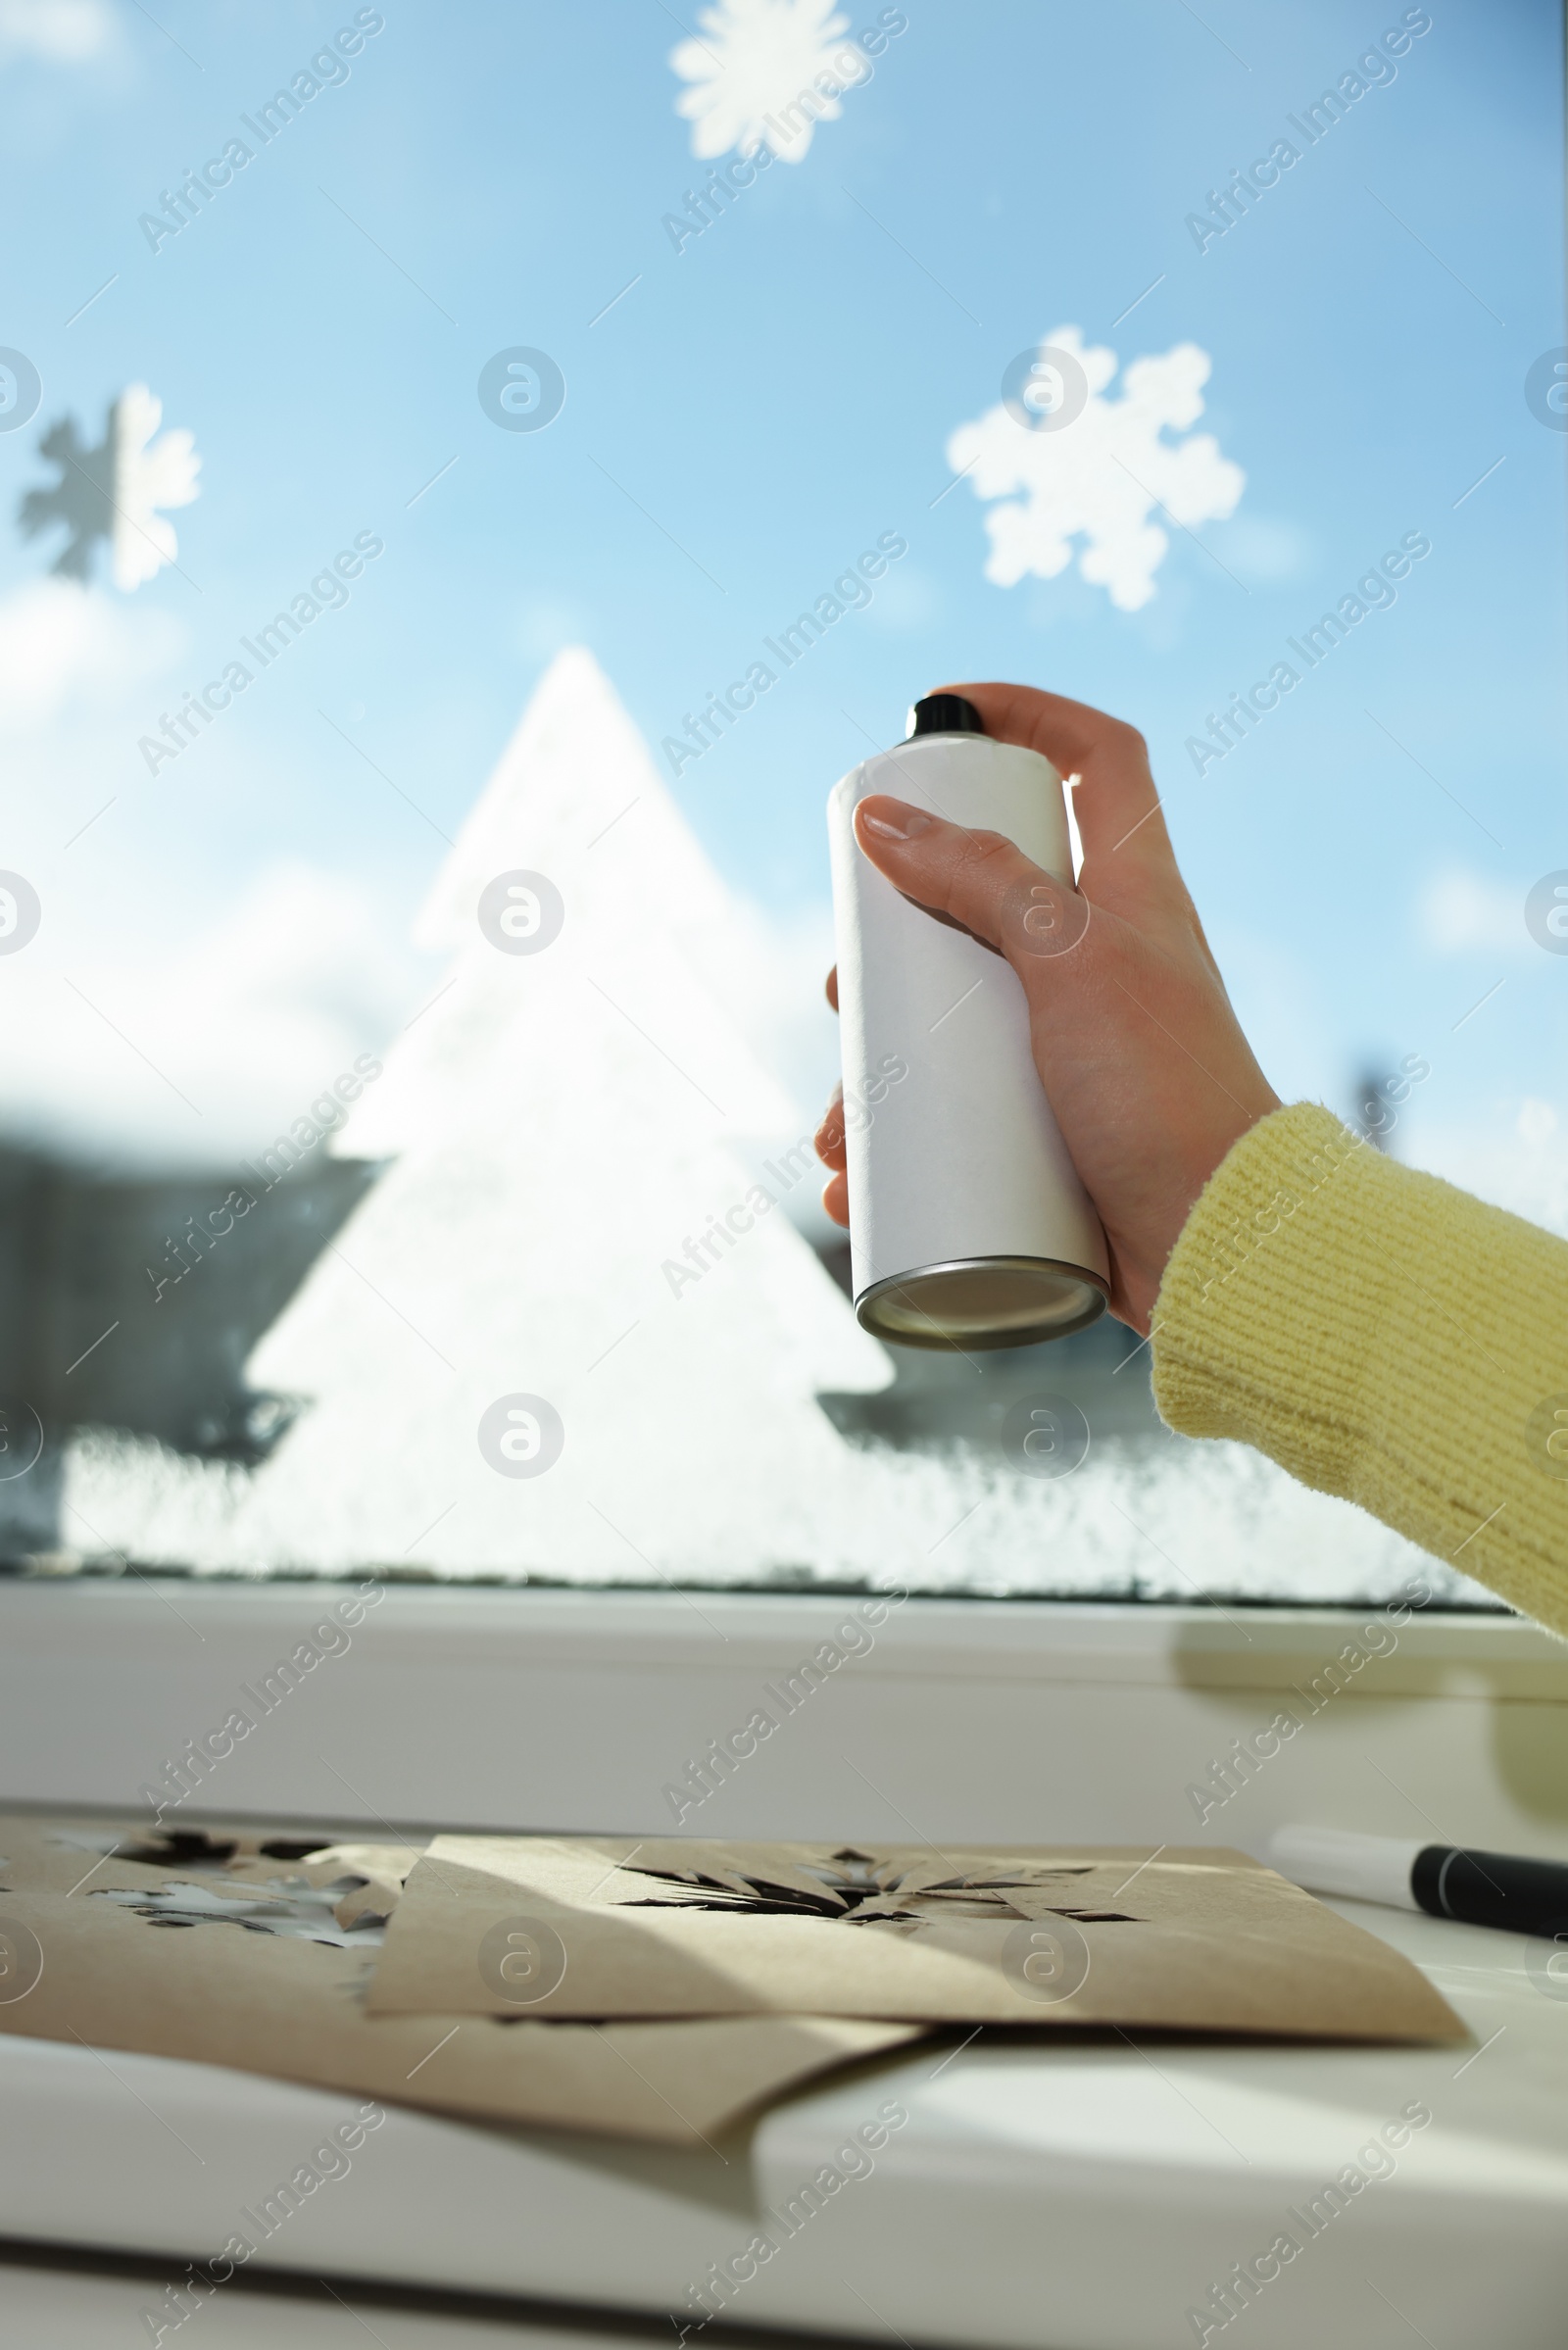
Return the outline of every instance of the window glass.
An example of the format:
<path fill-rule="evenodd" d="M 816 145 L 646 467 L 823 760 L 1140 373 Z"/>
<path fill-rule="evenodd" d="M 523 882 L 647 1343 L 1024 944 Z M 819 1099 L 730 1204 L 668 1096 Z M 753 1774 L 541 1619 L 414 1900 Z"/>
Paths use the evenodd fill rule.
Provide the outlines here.
<path fill-rule="evenodd" d="M 720 0 L 690 15 L 651 5 L 255 5 L 14 0 L 0 14 L 0 152 L 13 222 L 0 360 L 0 1558 L 20 1571 L 381 1572 L 591 1584 L 863 1585 L 972 1592 L 1306 1599 L 1383 1594 L 1420 1563 L 1407 1543 L 1239 1448 L 1173 1438 L 1152 1408 L 1148 1347 L 1110 1318 L 1059 1344 L 976 1356 L 889 1349 L 858 1326 L 809 1139 L 837 1066 L 824 800 L 935 682 L 1006 677 L 1067 691 L 1144 729 L 1178 852 L 1244 1023 L 1281 1096 L 1324 1100 L 1394 1152 L 1564 1231 L 1563 436 L 1559 12 L 1542 0 L 1422 8 L 1122 0 L 1096 9 Z"/>

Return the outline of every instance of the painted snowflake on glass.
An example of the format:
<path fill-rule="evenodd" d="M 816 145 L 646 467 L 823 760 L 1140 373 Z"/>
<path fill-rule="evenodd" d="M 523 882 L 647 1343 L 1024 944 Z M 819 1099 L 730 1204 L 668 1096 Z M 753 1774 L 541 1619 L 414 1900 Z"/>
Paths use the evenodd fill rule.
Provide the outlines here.
<path fill-rule="evenodd" d="M 707 161 L 736 148 L 749 156 L 764 145 L 779 159 L 798 163 L 809 149 L 815 122 L 839 120 L 841 92 L 870 75 L 865 54 L 845 39 L 850 20 L 834 12 L 834 0 L 722 0 L 698 14 L 704 36 L 679 43 L 668 58 L 673 71 L 690 85 L 676 100 L 676 111 L 693 123 L 691 153 Z"/>
<path fill-rule="evenodd" d="M 60 479 L 50 488 L 27 491 L 18 512 L 24 535 L 33 537 L 55 524 L 65 524 L 69 540 L 51 567 L 58 575 L 88 580 L 95 547 L 101 540 L 108 547 L 113 583 L 124 592 L 133 589 L 175 561 L 178 541 L 164 510 L 187 505 L 197 497 L 200 464 L 189 429 L 178 428 L 160 433 L 162 404 L 144 384 L 131 384 L 110 408 L 103 439 L 94 446 L 84 442 L 74 417 L 63 418 L 42 436 L 39 453 L 58 468 Z"/>
<path fill-rule="evenodd" d="M 182 427 L 159 433 L 163 405 L 143 384 L 133 384 L 122 394 L 115 409 L 117 514 L 111 541 L 114 582 L 122 591 L 133 588 L 175 560 L 177 545 L 174 528 L 160 510 L 182 507 L 198 497 L 197 478 L 201 462 L 195 453 L 192 432 Z"/>
<path fill-rule="evenodd" d="M 1103 346 L 1085 347 L 1078 327 L 1054 329 L 993 409 L 953 432 L 947 460 L 984 501 L 1003 500 L 985 515 L 992 548 L 984 575 L 1001 586 L 1061 574 L 1077 552 L 1081 576 L 1105 590 L 1118 611 L 1136 612 L 1155 596 L 1154 576 L 1170 546 L 1168 534 L 1152 517 L 1157 511 L 1186 529 L 1233 514 L 1245 487 L 1246 473 L 1223 455 L 1212 434 L 1189 434 L 1204 406 L 1201 390 L 1211 371 L 1210 356 L 1192 342 L 1131 362 L 1123 371 L 1119 398 L 1105 396 L 1119 366 L 1114 352 Z"/>

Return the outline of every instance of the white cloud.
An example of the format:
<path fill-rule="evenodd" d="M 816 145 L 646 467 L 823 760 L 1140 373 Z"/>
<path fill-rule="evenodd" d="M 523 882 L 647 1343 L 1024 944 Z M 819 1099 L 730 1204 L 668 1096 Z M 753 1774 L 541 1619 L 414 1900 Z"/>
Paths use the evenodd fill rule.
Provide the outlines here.
<path fill-rule="evenodd" d="M 1415 1164 L 1491 1202 L 1546 1229 L 1568 1237 L 1568 1155 L 1562 1148 L 1562 1122 L 1568 1114 L 1568 1102 L 1552 1103 L 1534 1096 L 1499 1100 L 1493 1113 L 1471 1114 L 1460 1124 L 1424 1116 L 1414 1125 L 1404 1156 Z"/>
<path fill-rule="evenodd" d="M 1305 1098 L 1333 1102 L 1342 1096 L 1346 1041 L 1326 1003 L 1321 978 L 1309 955 L 1297 950 L 1284 938 L 1219 912 L 1206 925 L 1216 960 L 1246 1035 L 1271 1085 L 1289 1102 Z"/>
<path fill-rule="evenodd" d="M 128 941 L 93 960 L 71 952 L 74 941 L 51 937 L 52 894 L 43 886 L 44 927 L 24 954 L 0 962 L 0 1018 L 9 1042 L 0 1076 L 0 1129 L 74 1151 L 131 1164 L 225 1163 L 266 1144 L 364 1051 L 375 1049 L 418 1004 L 424 975 L 416 957 L 387 942 L 400 934 L 357 889 L 305 864 L 287 864 L 263 874 L 220 916 L 161 961 L 137 961 Z"/>
<path fill-rule="evenodd" d="M 915 633 L 934 623 L 942 606 L 937 579 L 914 564 L 905 564 L 882 579 L 866 612 L 867 624 L 879 632 L 890 634 Z"/>
<path fill-rule="evenodd" d="M 555 595 L 530 598 L 522 604 L 515 622 L 514 642 L 529 661 L 548 661 L 568 645 L 587 643 L 594 634 L 592 617 L 584 605 L 569 597 Z"/>
<path fill-rule="evenodd" d="M 1154 576 L 1169 548 L 1168 534 L 1150 517 L 1158 507 L 1187 528 L 1233 514 L 1246 483 L 1244 470 L 1223 456 L 1212 434 L 1167 441 L 1165 431 L 1187 431 L 1203 412 L 1201 389 L 1212 369 L 1209 355 L 1191 342 L 1131 362 L 1123 372 L 1120 399 L 1104 397 L 1119 362 L 1105 346 L 1084 347 L 1080 328 L 1054 329 L 1039 348 L 1062 351 L 1082 369 L 1087 388 L 1081 413 L 1057 430 L 1022 424 L 1004 402 L 956 430 L 948 443 L 948 463 L 956 473 L 965 471 L 978 498 L 1004 501 L 985 515 L 993 548 L 984 574 L 999 585 L 1012 586 L 1028 575 L 1054 579 L 1078 556 L 1081 575 L 1105 589 L 1118 611 L 1137 612 L 1155 595 Z"/>
<path fill-rule="evenodd" d="M 1272 584 L 1301 576 L 1307 570 L 1312 548 L 1307 535 L 1291 523 L 1276 517 L 1250 515 L 1238 517 L 1213 534 L 1214 550 L 1229 568 L 1249 583 Z"/>
<path fill-rule="evenodd" d="M 1465 867 L 1454 866 L 1430 879 L 1417 905 L 1417 922 L 1423 942 L 1438 954 L 1452 955 L 1481 951 L 1520 957 L 1535 951 L 1524 922 L 1524 892 Z"/>
<path fill-rule="evenodd" d="M 810 147 L 814 119 L 837 122 L 842 112 L 837 96 L 821 88 L 820 76 L 839 92 L 869 77 L 871 69 L 863 52 L 846 39 L 850 19 L 833 13 L 836 0 L 719 0 L 719 5 L 698 12 L 704 37 L 685 40 L 669 54 L 670 67 L 691 85 L 676 98 L 676 111 L 694 124 L 690 150 L 699 159 L 710 159 L 736 148 L 748 156 L 765 144 L 781 161 L 800 162 Z"/>
<path fill-rule="evenodd" d="M 39 730 L 71 708 L 110 709 L 122 704 L 132 688 L 167 674 L 181 660 L 189 641 L 182 623 L 157 611 L 128 612 L 95 590 L 67 579 L 44 577 L 26 584 L 0 603 L 0 730 L 13 735 Z"/>
<path fill-rule="evenodd" d="M 30 55 L 53 63 L 75 64 L 100 55 L 117 43 L 119 27 L 107 0 L 0 0 L 0 59 L 11 54 Z"/>

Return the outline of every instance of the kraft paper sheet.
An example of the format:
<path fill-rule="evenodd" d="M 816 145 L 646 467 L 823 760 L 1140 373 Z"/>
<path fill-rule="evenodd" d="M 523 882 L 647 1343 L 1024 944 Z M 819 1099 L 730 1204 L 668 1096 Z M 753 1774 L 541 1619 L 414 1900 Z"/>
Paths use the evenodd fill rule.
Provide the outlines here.
<path fill-rule="evenodd" d="M 0 2032 L 200 2061 L 483 2119 L 605 2132 L 682 2145 L 702 2144 L 755 2108 L 828 2069 L 903 2045 L 917 2034 L 906 2026 L 775 2014 L 660 2023 L 499 2021 L 473 2013 L 369 2017 L 363 1996 L 376 1954 L 374 1922 L 363 1933 L 352 1922 L 366 1907 L 366 1888 L 349 1885 L 334 1903 L 330 1888 L 352 1875 L 371 1878 L 379 1912 L 393 1907 L 412 1849 L 341 1845 L 315 1859 L 268 1857 L 252 1833 L 224 1868 L 184 1858 L 163 1865 L 100 1855 L 118 1834 L 135 1849 L 143 1832 L 99 1822 L 0 1818 Z M 311 1912 L 309 1878 L 324 1889 Z"/>
<path fill-rule="evenodd" d="M 812 2014 L 928 2024 L 1094 2025 L 1367 2040 L 1446 2040 L 1467 2036 L 1457 2018 L 1413 1963 L 1242 1853 L 1221 1849 L 836 1847 L 825 1844 L 444 1836 L 435 1839 L 410 1873 L 368 1988 L 369 2013 L 616 2019 Z"/>

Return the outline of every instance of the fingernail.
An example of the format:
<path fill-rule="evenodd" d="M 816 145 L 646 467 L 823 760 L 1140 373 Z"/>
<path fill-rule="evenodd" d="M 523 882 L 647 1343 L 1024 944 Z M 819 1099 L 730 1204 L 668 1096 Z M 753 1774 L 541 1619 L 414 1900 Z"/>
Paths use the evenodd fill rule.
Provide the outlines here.
<path fill-rule="evenodd" d="M 882 838 L 905 841 L 917 837 L 930 827 L 931 819 L 927 814 L 890 796 L 876 796 L 860 804 L 857 812 L 861 822 L 867 830 Z M 872 807 L 883 812 L 871 813 Z"/>

